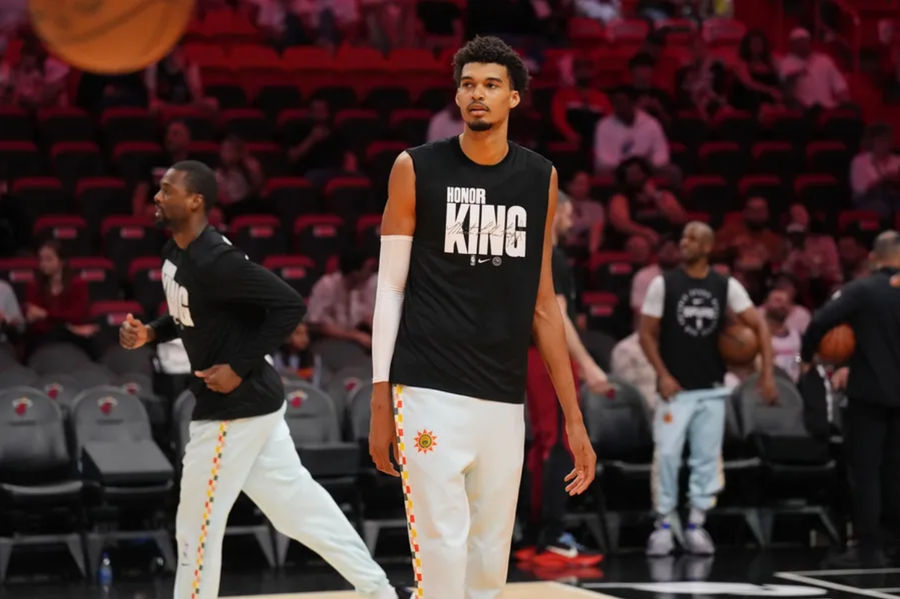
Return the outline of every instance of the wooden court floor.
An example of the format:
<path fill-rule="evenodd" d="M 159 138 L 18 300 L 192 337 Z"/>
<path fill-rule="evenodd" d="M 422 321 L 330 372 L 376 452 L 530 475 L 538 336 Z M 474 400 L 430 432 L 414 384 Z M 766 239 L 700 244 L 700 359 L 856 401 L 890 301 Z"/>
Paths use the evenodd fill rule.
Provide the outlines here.
<path fill-rule="evenodd" d="M 556 583 L 540 582 L 542 583 L 513 583 L 508 585 L 499 599 L 615 599 L 610 596 Z M 334 592 L 301 593 L 231 597 L 224 599 L 358 599 L 362 597 L 354 592 L 339 591 L 341 592 Z"/>

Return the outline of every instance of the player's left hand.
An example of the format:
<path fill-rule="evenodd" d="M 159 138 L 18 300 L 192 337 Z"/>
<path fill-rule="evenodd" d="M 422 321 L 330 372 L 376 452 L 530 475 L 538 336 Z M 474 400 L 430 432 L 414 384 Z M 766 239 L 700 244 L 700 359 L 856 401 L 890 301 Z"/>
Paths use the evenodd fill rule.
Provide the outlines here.
<path fill-rule="evenodd" d="M 207 387 L 211 390 L 219 393 L 226 394 L 230 393 L 241 384 L 242 378 L 234 372 L 230 365 L 226 364 L 218 364 L 201 371 L 195 371 L 195 376 L 203 379 Z"/>
<path fill-rule="evenodd" d="M 596 473 L 596 463 L 597 459 L 583 422 L 580 418 L 575 422 L 567 423 L 566 428 L 570 448 L 573 455 L 575 467 L 564 479 L 567 484 L 565 491 L 571 496 L 582 494 L 594 480 Z"/>
<path fill-rule="evenodd" d="M 778 402 L 778 396 L 777 389 L 774 377 L 771 373 L 763 373 L 759 379 L 759 390 L 763 398 L 767 405 L 776 405 Z"/>

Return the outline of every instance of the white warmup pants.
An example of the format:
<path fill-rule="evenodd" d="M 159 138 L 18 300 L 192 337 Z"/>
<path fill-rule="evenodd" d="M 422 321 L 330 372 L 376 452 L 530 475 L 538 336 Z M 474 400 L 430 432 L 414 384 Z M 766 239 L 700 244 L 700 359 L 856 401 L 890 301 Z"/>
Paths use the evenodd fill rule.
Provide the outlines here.
<path fill-rule="evenodd" d="M 395 416 L 398 433 L 402 476 L 418 597 L 426 599 L 492 599 L 499 596 L 505 584 L 523 461 L 525 424 L 523 405 L 482 400 L 439 391 L 398 385 L 394 387 Z"/>
<path fill-rule="evenodd" d="M 301 542 L 319 554 L 361 593 L 374 599 L 397 599 L 383 570 L 373 561 L 360 537 L 331 497 L 311 476 L 301 464 L 284 417 L 285 406 L 276 412 L 262 416 L 226 421 L 195 421 L 190 424 L 190 439 L 185 449 L 179 504 L 176 519 L 178 554 L 174 599 L 213 599 L 218 597 L 221 563 L 222 543 L 229 511 L 242 490 L 253 500 L 280 532 Z"/>

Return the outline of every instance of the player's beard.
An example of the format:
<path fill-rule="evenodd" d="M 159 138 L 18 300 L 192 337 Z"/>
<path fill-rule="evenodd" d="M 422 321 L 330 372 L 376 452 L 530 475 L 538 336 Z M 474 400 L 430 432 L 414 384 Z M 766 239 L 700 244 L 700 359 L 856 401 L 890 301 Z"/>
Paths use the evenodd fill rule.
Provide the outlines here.
<path fill-rule="evenodd" d="M 477 132 L 482 132 L 487 131 L 491 129 L 493 125 L 490 123 L 482 119 L 477 119 L 474 121 L 467 123 L 467 127 L 471 130 Z"/>

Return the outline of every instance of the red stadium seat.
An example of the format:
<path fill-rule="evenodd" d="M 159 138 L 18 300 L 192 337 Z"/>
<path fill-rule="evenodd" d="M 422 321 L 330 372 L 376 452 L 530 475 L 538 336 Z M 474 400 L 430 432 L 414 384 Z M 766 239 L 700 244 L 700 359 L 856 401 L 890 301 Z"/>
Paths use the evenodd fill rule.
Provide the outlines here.
<path fill-rule="evenodd" d="M 268 210 L 275 214 L 282 222 L 293 223 L 300 214 L 313 214 L 321 212 L 322 208 L 317 189 L 306 179 L 298 177 L 275 177 L 268 180 L 262 194 L 265 199 Z"/>
<path fill-rule="evenodd" d="M 233 108 L 221 112 L 220 117 L 225 134 L 235 134 L 245 141 L 270 141 L 273 137 L 273 131 L 270 123 L 261 110 L 249 108 Z"/>
<path fill-rule="evenodd" d="M 732 109 L 725 109 L 720 111 L 716 116 L 713 123 L 714 133 L 717 139 L 724 141 L 732 141 L 747 149 L 755 137 L 758 129 L 756 120 L 751 113 Z"/>
<path fill-rule="evenodd" d="M 605 43 L 607 39 L 606 31 L 602 22 L 586 17 L 573 17 L 568 20 L 567 29 L 567 38 L 575 48 L 584 48 L 589 49 L 598 45 Z"/>
<path fill-rule="evenodd" d="M 410 146 L 416 146 L 425 143 L 428 129 L 432 114 L 428 109 L 400 109 L 392 112 L 389 119 L 391 129 L 397 137 Z"/>
<path fill-rule="evenodd" d="M 794 189 L 797 199 L 804 203 L 811 212 L 821 215 L 828 215 L 835 214 L 844 203 L 842 191 L 837 179 L 833 175 L 813 173 L 815 174 L 802 174 L 797 176 L 794 181 Z"/>
<path fill-rule="evenodd" d="M 363 109 L 348 109 L 339 111 L 335 116 L 334 123 L 337 130 L 349 143 L 351 148 L 360 152 L 364 151 L 368 144 L 380 138 L 385 131 L 384 122 L 375 110 Z"/>
<path fill-rule="evenodd" d="M 366 148 L 365 159 L 365 171 L 373 183 L 374 191 L 377 197 L 386 197 L 388 180 L 392 166 L 399 155 L 409 147 L 405 142 L 391 141 L 374 141 Z"/>
<path fill-rule="evenodd" d="M 91 253 L 91 244 L 86 222 L 81 216 L 73 215 L 54 215 L 50 214 L 38 217 L 34 224 L 33 235 L 39 241 L 54 240 L 60 243 L 65 254 L 69 256 L 86 255 Z"/>
<path fill-rule="evenodd" d="M 213 169 L 217 169 L 220 164 L 220 148 L 219 144 L 211 141 L 193 141 L 188 145 L 189 158 L 201 161 Z"/>
<path fill-rule="evenodd" d="M 83 109 L 75 107 L 53 107 L 38 110 L 37 117 L 41 142 L 45 144 L 51 144 L 62 141 L 94 141 L 95 134 L 93 122 Z"/>
<path fill-rule="evenodd" d="M 738 183 L 738 194 L 741 199 L 757 196 L 765 197 L 769 202 L 770 208 L 773 214 L 781 213 L 786 208 L 785 201 L 784 184 L 780 177 L 775 175 L 759 174 L 757 175 L 748 175 L 741 178 Z"/>
<path fill-rule="evenodd" d="M 592 290 L 604 291 L 612 293 L 621 298 L 626 297 L 630 291 L 634 270 L 628 252 L 598 252 L 591 255 L 589 262 L 589 277 Z"/>
<path fill-rule="evenodd" d="M 274 255 L 266 258 L 263 262 L 263 266 L 273 271 L 295 289 L 304 298 L 308 297 L 318 275 L 316 264 L 311 258 L 297 255 Z"/>
<path fill-rule="evenodd" d="M 728 210 L 730 196 L 729 187 L 725 179 L 718 175 L 699 175 L 688 177 L 684 183 L 684 190 L 686 198 L 685 207 L 691 210 L 696 210 L 718 215 Z"/>
<path fill-rule="evenodd" d="M 357 241 L 360 248 L 365 252 L 368 257 L 373 258 L 378 257 L 380 246 L 380 237 L 382 214 L 367 214 L 359 217 L 356 224 Z"/>
<path fill-rule="evenodd" d="M 0 278 L 8 281 L 15 291 L 20 302 L 24 301 L 28 285 L 34 280 L 38 265 L 37 258 L 28 256 L 30 257 L 22 257 L 0 258 Z"/>
<path fill-rule="evenodd" d="M 121 280 L 126 279 L 131 262 L 137 257 L 154 255 L 158 256 L 163 243 L 163 235 L 151 218 L 120 215 L 105 217 L 100 228 L 100 233 L 105 254 L 115 262 L 118 275 Z"/>
<path fill-rule="evenodd" d="M 98 231 L 104 218 L 113 215 L 124 215 L 131 214 L 132 210 L 131 198 L 127 192 L 125 181 L 119 178 L 105 177 L 89 177 L 79 180 L 75 188 L 74 197 L 81 213 L 85 218 L 91 231 Z"/>
<path fill-rule="evenodd" d="M 704 141 L 710 137 L 706 120 L 694 111 L 686 111 L 682 110 L 677 113 L 670 126 L 669 139 L 680 143 L 687 147 L 689 151 L 695 151 Z"/>
<path fill-rule="evenodd" d="M 24 177 L 15 180 L 11 188 L 11 194 L 8 199 L 14 215 L 14 223 L 19 234 L 31 232 L 36 221 L 41 215 L 66 213 L 71 211 L 71 205 L 59 179 L 52 177 Z"/>
<path fill-rule="evenodd" d="M 621 318 L 619 307 L 620 302 L 617 296 L 613 293 L 601 291 L 582 292 L 581 299 L 587 313 L 588 323 L 588 328 L 592 330 L 600 330 L 617 337 L 623 328 L 623 322 L 630 327 L 630 321 L 626 318 Z"/>
<path fill-rule="evenodd" d="M 785 141 L 796 144 L 804 144 L 809 136 L 809 126 L 804 113 L 801 111 L 785 110 L 777 110 L 764 119 L 766 124 L 766 135 L 769 139 L 777 141 Z"/>
<path fill-rule="evenodd" d="M 811 172 L 818 172 L 839 174 L 841 179 L 845 178 L 852 158 L 850 150 L 843 141 L 812 141 L 806 147 L 806 167 Z"/>
<path fill-rule="evenodd" d="M 724 17 L 713 17 L 704 20 L 702 28 L 702 34 L 704 38 L 711 47 L 728 46 L 738 46 L 746 33 L 747 29 L 743 23 L 735 19 Z"/>
<path fill-rule="evenodd" d="M 144 256 L 133 259 L 128 266 L 128 279 L 130 283 L 133 298 L 142 305 L 147 314 L 153 313 L 156 307 L 165 300 L 161 271 L 162 261 L 159 256 Z"/>
<path fill-rule="evenodd" d="M 825 140 L 841 140 L 852 153 L 859 147 L 863 129 L 863 123 L 857 111 L 850 109 L 835 109 L 823 111 L 819 117 L 818 123 L 817 138 Z"/>
<path fill-rule="evenodd" d="M 298 86 L 283 79 L 279 82 L 269 82 L 261 84 L 255 95 L 254 100 L 256 107 L 263 111 L 268 119 L 274 121 L 283 110 L 295 108 L 299 108 L 302 102 L 302 92 Z"/>
<path fill-rule="evenodd" d="M 144 320 L 144 312 L 141 304 L 135 301 L 119 301 L 97 301 L 92 303 L 90 310 L 90 316 L 93 321 L 100 329 L 96 337 L 103 345 L 107 346 L 117 343 L 118 337 L 118 331 L 121 325 L 126 319 L 128 314 L 132 314 L 136 318 Z"/>
<path fill-rule="evenodd" d="M 837 224 L 838 232 L 843 233 L 855 225 L 857 230 L 869 233 L 874 235 L 882 230 L 883 224 L 880 216 L 877 212 L 865 210 L 845 210 L 838 213 Z"/>
<path fill-rule="evenodd" d="M 286 240 L 279 219 L 272 215 L 257 214 L 239 216 L 233 219 L 230 224 L 229 237 L 235 245 L 247 254 L 252 261 L 260 262 L 268 255 L 284 254 L 286 247 Z"/>
<path fill-rule="evenodd" d="M 37 146 L 31 141 L 0 141 L 0 180 L 8 180 L 22 177 L 37 176 L 41 171 L 41 161 Z"/>
<path fill-rule="evenodd" d="M 733 185 L 746 170 L 746 154 L 738 143 L 729 141 L 725 142 L 706 142 L 701 145 L 698 152 L 700 163 L 701 172 L 708 174 L 719 174 L 726 178 Z"/>
<path fill-rule="evenodd" d="M 67 189 L 72 189 L 78 179 L 85 177 L 98 177 L 104 175 L 104 166 L 99 147 L 96 143 L 80 141 L 82 142 L 57 142 L 50 149 L 50 159 L 55 171 Z"/>
<path fill-rule="evenodd" d="M 181 120 L 187 125 L 191 133 L 191 137 L 194 142 L 199 141 L 209 141 L 214 139 L 216 131 L 215 125 L 208 113 L 198 108 L 190 106 L 167 106 L 162 113 L 162 119 L 163 123 L 167 124 L 174 120 Z"/>
<path fill-rule="evenodd" d="M 646 21 L 639 19 L 624 19 L 620 20 L 614 20 L 607 24 L 606 30 L 611 43 L 618 45 L 633 45 L 642 43 L 649 33 L 649 26 Z"/>
<path fill-rule="evenodd" d="M 104 110 L 100 122 L 105 137 L 109 145 L 115 145 L 120 142 L 129 141 L 140 141 L 155 142 L 159 135 L 159 127 L 157 119 L 152 116 L 148 110 L 135 107 L 113 107 Z"/>
<path fill-rule="evenodd" d="M 0 106 L 0 141 L 30 141 L 34 139 L 34 133 L 28 113 L 22 109 L 15 106 L 5 105 L 7 106 Z"/>
<path fill-rule="evenodd" d="M 594 176 L 591 181 L 591 198 L 606 204 L 612 196 L 618 192 L 619 187 L 614 177 L 609 175 L 603 175 L 599 176 Z"/>
<path fill-rule="evenodd" d="M 124 141 L 117 144 L 113 150 L 112 159 L 120 175 L 128 182 L 132 184 L 136 182 L 146 180 L 153 167 L 166 163 L 166 156 L 162 148 L 158 143 L 150 141 Z"/>
<path fill-rule="evenodd" d="M 349 220 L 355 218 L 361 214 L 373 211 L 374 207 L 372 195 L 373 191 L 371 181 L 364 177 L 338 177 L 329 181 L 324 190 L 326 208 L 330 211 Z"/>
<path fill-rule="evenodd" d="M 74 257 L 69 259 L 69 265 L 75 275 L 79 277 L 87 283 L 91 299 L 97 301 L 119 299 L 121 292 L 115 272 L 115 264 L 109 258 L 89 256 L 91 257 Z"/>
<path fill-rule="evenodd" d="M 311 257 L 318 264 L 323 264 L 328 257 L 340 253 L 346 242 L 346 235 L 344 219 L 332 214 L 320 214 L 318 215 L 305 215 L 298 217 L 294 224 L 294 249 L 301 254 Z"/>

